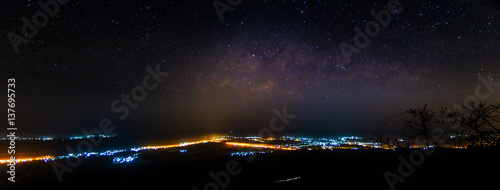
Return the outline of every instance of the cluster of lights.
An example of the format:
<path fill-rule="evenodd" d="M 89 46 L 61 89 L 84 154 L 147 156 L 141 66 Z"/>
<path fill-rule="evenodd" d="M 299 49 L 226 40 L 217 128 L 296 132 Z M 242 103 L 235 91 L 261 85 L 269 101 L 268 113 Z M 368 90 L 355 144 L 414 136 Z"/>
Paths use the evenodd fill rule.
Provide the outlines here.
<path fill-rule="evenodd" d="M 16 163 L 19 163 L 35 161 L 53 161 L 57 159 L 63 159 L 83 157 L 98 156 L 112 156 L 118 153 L 122 153 L 128 151 L 127 149 L 122 149 L 120 150 L 109 150 L 102 152 L 86 152 L 74 154 L 70 152 L 68 155 L 60 156 L 56 158 L 52 156 L 47 156 L 31 158 L 24 158 L 16 159 Z M 155 146 L 151 146 L 131 148 L 130 151 L 137 152 L 143 150 L 174 148 L 175 147 L 182 147 L 197 144 L 212 142 L 221 142 L 221 139 L 216 139 L 182 143 L 173 145 Z M 129 162 L 136 158 L 137 158 L 137 154 L 133 154 L 135 155 L 125 158 L 120 157 L 116 157 L 113 162 Z M 10 159 L 1 159 L 0 164 L 8 163 Z M 83 139 L 84 137 L 70 137 L 70 139 Z M 98 135 L 104 138 L 112 137 L 113 136 L 102 135 Z M 182 149 L 184 150 L 180 150 L 181 153 L 187 152 L 187 150 Z M 87 138 L 95 137 L 94 135 L 90 135 L 86 137 Z"/>
<path fill-rule="evenodd" d="M 129 163 L 133 161 L 134 159 L 138 158 L 138 153 L 135 154 L 131 156 L 125 157 L 117 157 L 113 158 L 113 163 L 118 164 L 125 163 Z"/>
<path fill-rule="evenodd" d="M 44 157 L 27 158 L 21 158 L 14 160 L 17 162 L 15 163 L 20 163 L 36 161 L 43 161 L 47 162 L 49 160 L 53 161 L 55 158 L 51 156 L 42 156 Z M 11 161 L 9 160 L 11 159 L 2 159 L 1 161 L 0 159 L 0 164 L 4 164 Z"/>
<path fill-rule="evenodd" d="M 85 157 L 89 157 L 93 155 L 97 155 L 99 153 L 95 152 L 91 152 L 87 153 L 86 152 L 84 153 Z"/>
<path fill-rule="evenodd" d="M 120 153 L 127 151 L 128 150 L 123 149 L 121 150 L 109 150 L 102 152 L 85 152 L 76 154 L 70 153 L 68 155 L 64 156 L 58 156 L 58 159 L 76 158 L 85 156 L 86 158 L 92 156 L 111 156 L 115 154 Z"/>
<path fill-rule="evenodd" d="M 24 137 L 22 138 L 16 137 L 16 140 L 38 140 L 47 141 L 52 140 L 54 139 L 50 137 L 40 138 Z M 0 140 L 10 140 L 10 138 L 7 138 L 3 137 L 5 138 L 0 138 Z"/>
<path fill-rule="evenodd" d="M 72 140 L 75 140 L 87 138 L 87 139 L 97 137 L 94 135 L 88 135 L 84 136 L 79 136 L 71 137 L 68 139 Z M 117 135 L 98 135 L 98 137 L 105 138 L 110 138 L 115 136 Z"/>
<path fill-rule="evenodd" d="M 277 183 L 280 183 L 285 182 L 292 181 L 302 178 L 299 176 L 297 177 L 290 178 L 281 180 L 274 181 Z"/>
<path fill-rule="evenodd" d="M 46 141 L 50 141 L 55 139 L 52 137 L 19 137 L 15 140 L 33 140 Z M 88 138 L 93 138 L 97 136 L 95 135 L 87 135 L 85 136 L 79 136 L 69 137 L 69 140 L 76 140 Z M 98 135 L 98 137 L 105 138 L 109 138 L 117 136 L 115 135 Z M 4 138 L 0 138 L 0 140 L 11 140 L 8 138 L 2 137 Z M 64 140 L 66 139 L 61 139 Z"/>
<path fill-rule="evenodd" d="M 354 136 L 350 136 L 352 137 L 339 137 L 339 139 L 341 139 L 343 141 L 348 140 L 346 139 L 353 140 L 362 140 L 362 138 L 360 137 Z"/>
<path fill-rule="evenodd" d="M 236 152 L 229 154 L 232 156 L 246 156 L 256 154 L 262 154 L 269 153 L 273 153 L 273 151 L 257 151 L 259 152 L 253 151 L 249 151 L 247 152 Z"/>
<path fill-rule="evenodd" d="M 279 149 L 286 150 L 295 150 L 298 148 L 292 147 L 281 147 L 280 145 L 276 145 L 260 144 L 247 143 L 231 142 L 226 142 L 227 145 L 229 145 L 241 147 L 259 148 Z"/>
<path fill-rule="evenodd" d="M 287 137 L 289 138 L 300 142 L 300 145 L 296 146 L 286 144 L 290 147 L 301 148 L 313 146 L 318 146 L 322 148 L 323 149 L 348 149 L 357 150 L 357 148 L 353 148 L 348 146 L 342 146 L 345 145 L 355 146 L 370 147 L 374 147 L 373 143 L 363 142 L 359 141 L 363 139 L 360 137 L 355 136 L 352 136 L 348 137 L 339 137 L 338 140 L 334 139 L 324 138 L 309 138 L 303 137 L 293 138 Z"/>
<path fill-rule="evenodd" d="M 211 142 L 219 142 L 221 141 L 217 139 L 214 139 L 210 140 L 206 140 L 191 142 L 186 142 L 178 144 L 171 145 L 155 146 L 147 146 L 134 149 L 137 151 L 142 150 L 149 150 L 166 149 L 168 148 L 183 147 L 198 144 L 203 144 Z"/>
<path fill-rule="evenodd" d="M 71 153 L 64 156 L 59 156 L 56 158 L 52 156 L 48 156 L 29 158 L 22 158 L 16 159 L 16 163 L 19 163 L 35 161 L 53 161 L 56 159 L 61 159 L 96 156 L 112 156 L 118 153 L 121 153 L 129 151 L 134 152 L 138 152 L 144 150 L 151 150 L 164 149 L 188 146 L 198 144 L 203 144 L 213 142 L 219 143 L 225 140 L 227 145 L 241 147 L 288 150 L 295 150 L 305 148 L 311 150 L 310 146 L 319 146 L 323 149 L 345 149 L 358 150 L 358 147 L 341 146 L 344 145 L 354 145 L 366 147 L 383 148 L 379 145 L 370 143 L 356 142 L 362 138 L 354 136 L 337 138 L 341 140 L 339 141 L 332 139 L 321 138 L 319 139 L 299 137 L 297 138 L 284 136 L 279 139 L 298 141 L 298 144 L 272 145 L 268 144 L 233 142 L 226 142 L 230 139 L 236 139 L 237 137 L 221 136 L 223 137 L 217 137 L 210 140 L 205 140 L 175 144 L 171 145 L 137 147 L 129 149 L 113 150 L 109 150 L 102 152 L 87 152 L 75 154 Z M 132 156 L 126 157 L 115 157 L 113 160 L 114 163 L 127 163 L 132 161 L 137 157 L 137 153 Z M 231 153 L 231 156 L 245 156 L 252 155 L 257 153 L 262 154 L 273 151 L 250 151 L 248 152 L 237 152 Z M 260 142 L 268 139 L 262 139 L 259 137 L 238 137 L 240 139 L 246 139 Z M 94 136 L 92 135 L 84 137 L 72 137 L 69 139 L 89 138 Z M 0 164 L 8 163 L 11 159 L 0 160 Z M 187 152 L 187 149 L 182 149 L 178 152 L 183 153 Z M 41 140 L 52 140 L 52 138 L 48 137 Z M 113 136 L 99 135 L 105 138 Z M 417 145 L 410 148 L 419 148 Z M 462 147 L 450 147 L 453 148 L 464 148 Z M 35 138 L 35 140 L 39 140 L 39 138 Z M 349 140 L 355 140 L 353 142 Z"/>
<path fill-rule="evenodd" d="M 242 147 L 288 150 L 296 150 L 301 148 L 299 147 L 316 146 L 320 146 L 324 148 L 340 148 L 335 140 L 329 139 L 298 138 L 284 136 L 280 139 L 285 139 L 303 142 L 303 146 L 294 146 L 290 144 L 282 145 L 257 144 L 255 143 L 226 142 L 227 145 Z M 223 136 L 223 137 L 214 138 L 210 140 L 206 140 L 190 142 L 186 142 L 172 145 L 154 146 L 135 147 L 128 150 L 127 149 L 115 150 L 109 150 L 102 152 L 87 152 L 75 154 L 71 153 L 64 156 L 58 156 L 57 159 L 62 159 L 95 156 L 112 156 L 118 153 L 122 153 L 128 151 L 137 152 L 143 150 L 150 150 L 165 149 L 179 147 L 183 147 L 198 144 L 202 144 L 212 142 L 218 142 L 225 141 L 229 138 L 235 139 L 237 137 L 227 137 Z M 117 157 L 113 159 L 113 163 L 127 163 L 132 161 L 137 157 L 137 153 L 132 156 L 126 157 Z M 18 159 L 17 162 L 25 162 L 37 160 L 52 161 L 57 158 L 50 156 L 45 156 L 43 157 Z M 248 152 L 239 152 L 231 153 L 231 156 L 243 156 L 252 155 L 256 153 L 263 154 L 267 152 L 273 152 L 271 151 L 250 151 Z M 344 141 L 347 139 L 360 139 L 362 138 L 352 136 L 354 137 L 346 137 L 338 138 L 344 140 L 343 144 L 352 144 L 348 141 Z M 261 137 L 239 137 L 238 138 L 256 141 L 261 141 Z M 89 135 L 84 137 L 72 137 L 69 139 L 79 139 L 96 137 L 93 135 Z M 186 153 L 187 149 L 181 149 L 179 153 Z M 107 138 L 113 136 L 99 135 L 100 137 Z M 5 163 L 10 160 L 0 160 L 0 163 Z M 45 140 L 50 140 L 53 138 L 48 138 Z M 351 149 L 358 149 L 356 148 L 348 148 Z"/>
<path fill-rule="evenodd" d="M 247 137 L 243 137 L 246 139 L 261 139 L 261 137 L 257 136 L 251 136 Z"/>
<path fill-rule="evenodd" d="M 121 150 L 109 150 L 99 153 L 99 156 L 111 156 L 115 154 L 124 152 L 127 150 L 123 149 Z"/>

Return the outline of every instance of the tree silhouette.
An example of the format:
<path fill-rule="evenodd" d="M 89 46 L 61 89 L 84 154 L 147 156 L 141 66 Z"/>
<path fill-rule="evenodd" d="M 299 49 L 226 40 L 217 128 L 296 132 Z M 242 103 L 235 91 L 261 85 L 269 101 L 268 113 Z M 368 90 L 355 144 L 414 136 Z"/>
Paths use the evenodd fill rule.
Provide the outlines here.
<path fill-rule="evenodd" d="M 371 132 L 372 136 L 369 138 L 375 143 L 373 144 L 377 143 L 384 147 L 392 149 L 395 148 L 410 148 L 412 145 L 413 144 L 409 141 L 402 140 L 397 138 L 392 139 L 392 140 L 379 132 Z"/>
<path fill-rule="evenodd" d="M 451 132 L 453 134 L 453 138 L 448 139 L 446 143 L 453 144 L 454 147 L 468 147 L 466 146 L 470 143 L 467 142 L 467 138 L 469 135 L 470 134 L 466 133 L 466 129 L 461 128 L 459 129 L 452 129 Z"/>
<path fill-rule="evenodd" d="M 386 147 L 390 148 L 394 148 L 394 145 L 391 144 L 390 138 L 385 136 L 379 132 L 372 132 L 372 137 L 369 138 L 375 143 L 373 144 L 377 143 L 381 144 L 382 147 L 386 146 Z"/>
<path fill-rule="evenodd" d="M 439 119 L 437 118 L 436 113 L 431 109 L 427 109 L 427 103 L 424 107 L 411 108 L 405 111 L 411 116 L 405 118 L 401 118 L 405 125 L 405 133 L 408 137 L 412 138 L 416 138 L 421 137 L 425 140 L 425 144 L 428 149 L 431 143 L 439 147 L 439 143 L 433 140 L 432 135 L 433 130 L 432 125 L 436 125 L 441 123 Z"/>
<path fill-rule="evenodd" d="M 500 122 L 500 103 L 496 105 L 487 105 L 483 102 L 472 102 L 467 105 L 461 104 L 459 108 L 451 110 L 446 109 L 442 111 L 442 115 L 450 121 L 457 123 L 463 128 L 462 133 L 469 138 L 467 138 L 470 143 L 475 146 L 488 146 L 497 145 L 499 140 L 500 128 L 498 125 Z"/>

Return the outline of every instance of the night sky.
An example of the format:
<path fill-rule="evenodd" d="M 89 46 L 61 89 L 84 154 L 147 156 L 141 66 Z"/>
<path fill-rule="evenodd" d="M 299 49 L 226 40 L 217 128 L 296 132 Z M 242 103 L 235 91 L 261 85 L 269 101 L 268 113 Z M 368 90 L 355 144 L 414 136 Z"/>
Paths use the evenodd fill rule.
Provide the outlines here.
<path fill-rule="evenodd" d="M 231 11 L 226 11 L 221 22 L 212 1 L 121 1 L 73 0 L 59 7 L 59 11 L 25 44 L 19 44 L 19 52 L 15 52 L 7 37 L 10 32 L 22 36 L 23 16 L 32 21 L 32 15 L 41 10 L 38 1 L 21 1 L 7 0 L 0 3 L 0 34 L 1 38 L 0 51 L 1 74 L 3 83 L 0 88 L 6 90 L 7 78 L 16 77 L 16 91 L 18 131 L 20 136 L 68 135 L 81 134 L 81 130 L 97 128 L 101 118 L 110 118 L 116 126 L 115 134 L 138 139 L 152 137 L 166 138 L 189 134 L 215 133 L 256 134 L 261 128 L 268 127 L 270 119 L 274 117 L 273 108 L 280 110 L 286 105 L 288 113 L 298 116 L 279 134 L 296 134 L 330 136 L 341 134 L 367 134 L 373 131 L 401 132 L 401 126 L 388 124 L 387 117 L 397 115 L 410 108 L 427 104 L 433 108 L 460 103 L 481 84 L 477 77 L 498 79 L 500 71 L 500 5 L 494 1 L 413 1 L 401 0 L 397 14 L 391 14 L 391 21 L 363 48 L 346 59 L 340 47 L 341 42 L 354 46 L 355 26 L 364 32 L 367 22 L 376 21 L 369 11 L 387 10 L 388 1 L 256 1 L 244 0 Z M 122 94 L 130 94 L 132 89 L 141 83 L 147 73 L 146 66 L 157 67 L 168 74 L 155 90 L 147 91 L 147 97 L 122 121 L 110 108 L 111 103 Z M 500 95 L 496 92 L 486 102 L 500 102 Z M 7 102 L 5 93 L 0 100 Z M 229 5 L 228 1 L 219 2 Z"/>

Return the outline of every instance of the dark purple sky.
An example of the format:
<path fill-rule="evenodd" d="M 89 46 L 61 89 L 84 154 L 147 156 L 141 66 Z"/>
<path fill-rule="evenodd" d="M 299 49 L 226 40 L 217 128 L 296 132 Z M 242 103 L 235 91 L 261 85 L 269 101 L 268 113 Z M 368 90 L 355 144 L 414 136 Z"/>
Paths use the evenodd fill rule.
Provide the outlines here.
<path fill-rule="evenodd" d="M 116 133 L 133 138 L 145 138 L 149 135 L 174 136 L 178 134 L 224 132 L 232 130 L 241 134 L 251 133 L 256 134 L 261 128 L 268 127 L 270 119 L 274 117 L 273 108 L 280 110 L 286 105 L 289 113 L 297 115 L 282 133 L 331 136 L 342 133 L 365 134 L 374 131 L 402 131 L 401 126 L 387 124 L 386 117 L 396 115 L 409 108 L 428 104 L 433 108 L 448 107 L 461 102 L 481 84 L 477 77 L 491 77 L 496 81 L 500 72 L 499 55 L 500 18 L 499 5 L 493 1 L 401 1 L 397 14 L 391 14 L 391 20 L 375 37 L 371 37 L 367 47 L 357 47 L 360 51 L 351 55 L 351 62 L 347 61 L 339 46 L 343 42 L 354 46 L 355 26 L 364 31 L 366 23 L 377 20 L 369 13 L 372 9 L 376 12 L 387 9 L 387 1 L 298 1 L 274 2 L 244 0 L 230 12 L 224 12 L 224 20 L 220 21 L 211 1 L 72 1 L 60 6 L 59 12 L 26 43 L 20 45 L 16 54 L 6 36 L 11 32 L 22 36 L 23 17 L 29 18 L 42 8 L 34 1 L 9 1 L 0 4 L 2 41 L 0 51 L 3 79 L 16 77 L 19 133 L 28 135 L 54 135 L 81 134 L 82 129 L 97 128 L 100 120 L 106 117 L 112 119 L 117 126 Z M 123 120 L 118 119 L 122 112 L 115 113 L 110 108 L 113 101 L 142 83 L 147 66 L 156 67 L 170 74 L 154 90 L 148 91 L 147 97 Z M 498 93 L 493 93 L 487 102 L 500 102 Z"/>

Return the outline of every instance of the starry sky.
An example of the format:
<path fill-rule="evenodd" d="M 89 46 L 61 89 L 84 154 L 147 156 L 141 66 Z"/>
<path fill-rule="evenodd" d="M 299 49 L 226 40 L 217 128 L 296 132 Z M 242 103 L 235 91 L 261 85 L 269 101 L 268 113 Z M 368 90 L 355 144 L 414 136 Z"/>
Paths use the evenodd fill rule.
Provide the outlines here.
<path fill-rule="evenodd" d="M 401 132 L 401 126 L 388 125 L 387 117 L 397 115 L 410 108 L 427 104 L 434 108 L 461 103 L 479 85 L 478 76 L 498 79 L 500 56 L 500 5 L 495 1 L 415 1 L 401 0 L 399 12 L 391 15 L 391 21 L 357 53 L 353 53 L 348 62 L 339 46 L 342 42 L 353 45 L 357 27 L 364 31 L 367 23 L 375 20 L 370 11 L 388 10 L 388 1 L 325 1 L 256 1 L 244 0 L 231 11 L 224 12 L 222 22 L 212 1 L 183 0 L 179 1 L 122 1 L 72 0 L 59 7 L 59 11 L 25 44 L 19 44 L 19 52 L 15 52 L 7 37 L 10 32 L 21 36 L 24 16 L 30 20 L 32 15 L 41 10 L 37 0 L 8 1 L 1 2 L 0 57 L 2 79 L 16 77 L 19 133 L 31 136 L 81 134 L 82 129 L 97 128 L 101 117 L 111 118 L 116 126 L 115 133 L 132 138 L 148 138 L 154 135 L 164 138 L 184 134 L 220 133 L 255 134 L 262 128 L 268 127 L 270 119 L 274 117 L 273 108 L 280 110 L 286 105 L 288 113 L 297 115 L 282 133 L 328 136 L 339 134 L 368 134 L 373 131 Z M 131 111 L 125 120 L 118 119 L 119 114 L 110 111 L 110 104 L 124 93 L 129 94 L 134 87 L 141 84 L 146 73 L 145 66 L 156 67 L 169 74 L 157 88 L 148 92 L 147 98 Z M 486 102 L 500 102 L 499 94 L 493 94 Z M 6 85 L 0 85 L 5 91 Z"/>

